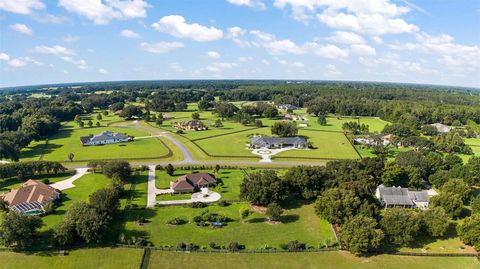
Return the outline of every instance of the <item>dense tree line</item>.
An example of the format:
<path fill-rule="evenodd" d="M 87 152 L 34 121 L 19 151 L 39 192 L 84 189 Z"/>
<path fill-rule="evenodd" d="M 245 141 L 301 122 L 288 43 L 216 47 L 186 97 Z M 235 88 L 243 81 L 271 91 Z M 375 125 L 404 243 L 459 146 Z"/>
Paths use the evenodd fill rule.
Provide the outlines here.
<path fill-rule="evenodd" d="M 31 161 L 27 162 L 11 163 L 4 164 L 0 164 L 0 179 L 4 179 L 13 177 L 17 177 L 20 179 L 26 179 L 34 175 L 55 174 L 61 173 L 66 171 L 66 169 L 62 164 L 58 162 L 46 161 Z"/>

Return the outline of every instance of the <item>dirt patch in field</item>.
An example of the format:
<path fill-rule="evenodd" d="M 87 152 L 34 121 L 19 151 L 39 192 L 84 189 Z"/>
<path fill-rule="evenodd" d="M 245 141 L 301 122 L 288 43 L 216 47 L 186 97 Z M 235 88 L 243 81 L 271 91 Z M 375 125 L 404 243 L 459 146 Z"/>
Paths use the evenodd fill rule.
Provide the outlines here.
<path fill-rule="evenodd" d="M 254 212 L 262 214 L 266 214 L 267 208 L 268 207 L 262 206 L 261 206 L 250 204 L 250 209 Z"/>

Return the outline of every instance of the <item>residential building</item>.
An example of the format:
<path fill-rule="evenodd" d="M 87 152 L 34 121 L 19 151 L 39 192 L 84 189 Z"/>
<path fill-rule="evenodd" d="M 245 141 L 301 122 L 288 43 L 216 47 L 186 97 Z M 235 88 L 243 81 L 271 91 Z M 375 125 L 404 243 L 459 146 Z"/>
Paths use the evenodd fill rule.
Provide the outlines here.
<path fill-rule="evenodd" d="M 283 148 L 290 147 L 302 149 L 308 147 L 306 138 L 300 137 L 278 137 L 260 136 L 256 136 L 251 138 L 250 145 L 251 148 Z"/>
<path fill-rule="evenodd" d="M 207 173 L 194 173 L 192 174 L 188 174 L 180 177 L 176 180 L 170 184 L 171 189 L 173 189 L 174 193 L 190 193 L 198 191 L 202 188 L 209 187 L 213 187 L 217 185 L 217 180 L 214 175 Z"/>
<path fill-rule="evenodd" d="M 307 118 L 305 116 L 292 114 L 287 114 L 284 116 L 284 120 L 288 120 L 301 121 L 307 121 Z"/>
<path fill-rule="evenodd" d="M 434 127 L 437 129 L 437 132 L 442 133 L 447 133 L 451 131 L 453 127 L 439 123 L 435 123 L 430 125 Z"/>
<path fill-rule="evenodd" d="M 194 120 L 190 121 L 178 122 L 174 122 L 172 126 L 175 128 L 176 128 L 188 131 L 192 130 L 195 131 L 200 131 L 207 130 L 208 128 L 202 121 Z"/>
<path fill-rule="evenodd" d="M 289 104 L 281 104 L 277 105 L 277 108 L 283 110 L 296 110 L 300 109 L 299 107 Z"/>
<path fill-rule="evenodd" d="M 80 142 L 81 140 L 82 145 L 86 146 L 101 145 L 118 143 L 131 141 L 130 137 L 124 134 L 111 132 L 112 131 L 103 131 L 103 132 L 99 134 L 94 136 L 95 135 L 84 136 L 80 137 Z"/>
<path fill-rule="evenodd" d="M 60 193 L 56 189 L 45 184 L 39 181 L 33 180 L 28 180 L 18 189 L 12 189 L 11 191 L 0 196 L 5 202 L 8 206 L 10 210 L 27 214 L 32 215 L 38 215 L 44 213 L 44 209 L 43 206 L 47 203 L 55 200 L 60 197 Z"/>
<path fill-rule="evenodd" d="M 386 208 L 412 208 L 427 209 L 429 205 L 429 192 L 425 190 L 419 191 L 411 191 L 407 188 L 397 187 L 386 187 L 383 185 L 379 185 L 376 190 L 376 196 L 379 200 L 382 206 Z"/>
<path fill-rule="evenodd" d="M 381 144 L 385 146 L 390 145 L 392 142 L 392 135 L 378 136 L 372 136 L 356 138 L 355 137 L 354 141 L 360 144 L 375 145 L 379 145 Z"/>

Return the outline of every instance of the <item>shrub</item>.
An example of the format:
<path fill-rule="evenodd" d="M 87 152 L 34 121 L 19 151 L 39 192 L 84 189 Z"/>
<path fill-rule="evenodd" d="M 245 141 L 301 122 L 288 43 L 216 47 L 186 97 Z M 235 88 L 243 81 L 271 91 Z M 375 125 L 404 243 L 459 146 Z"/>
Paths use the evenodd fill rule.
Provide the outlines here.
<path fill-rule="evenodd" d="M 211 242 L 210 241 L 209 246 L 211 249 L 216 249 L 217 247 L 215 242 Z"/>
<path fill-rule="evenodd" d="M 226 201 L 222 200 L 218 202 L 217 201 L 217 205 L 221 207 L 225 207 L 231 205 Z"/>
<path fill-rule="evenodd" d="M 248 209 L 246 209 L 242 211 L 241 214 L 242 219 L 243 219 L 247 218 L 250 214 L 250 210 Z"/>
<path fill-rule="evenodd" d="M 189 206 L 189 207 L 194 208 L 202 208 L 207 207 L 207 204 L 202 202 L 192 202 L 194 203 L 190 203 Z"/>
<path fill-rule="evenodd" d="M 163 166 L 159 164 L 155 166 L 155 170 L 163 170 Z"/>
<path fill-rule="evenodd" d="M 237 243 L 239 242 L 231 241 L 227 246 L 228 251 L 233 252 L 239 251 L 240 249 L 240 245 Z"/>
<path fill-rule="evenodd" d="M 168 221 L 167 220 L 167 224 L 174 225 L 181 225 L 186 223 L 187 221 L 183 219 L 176 217 L 172 219 Z"/>

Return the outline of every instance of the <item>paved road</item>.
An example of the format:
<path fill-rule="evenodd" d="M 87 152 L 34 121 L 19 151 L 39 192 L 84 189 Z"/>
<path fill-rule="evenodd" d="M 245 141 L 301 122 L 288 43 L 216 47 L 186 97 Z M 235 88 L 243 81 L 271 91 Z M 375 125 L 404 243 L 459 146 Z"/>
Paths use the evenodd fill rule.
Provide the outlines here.
<path fill-rule="evenodd" d="M 156 189 L 157 191 L 155 184 L 155 165 L 151 165 L 149 166 L 148 181 L 148 185 L 147 190 L 148 188 L 147 199 L 147 208 L 150 208 L 155 206 L 156 200 Z"/>
<path fill-rule="evenodd" d="M 75 168 L 76 172 L 75 175 L 67 179 L 51 184 L 49 185 L 52 187 L 59 190 L 64 190 L 75 187 L 76 186 L 72 183 L 87 173 L 88 169 L 89 168 Z"/>
<path fill-rule="evenodd" d="M 156 134 L 165 138 L 172 142 L 173 144 L 181 150 L 183 156 L 183 160 L 178 163 L 185 164 L 189 164 L 195 161 L 194 160 L 192 156 L 192 155 L 188 149 L 189 148 L 186 148 L 184 144 L 179 141 L 171 136 L 166 132 L 157 130 L 155 128 L 142 125 L 137 122 L 133 123 L 138 127 L 142 128 Z"/>

